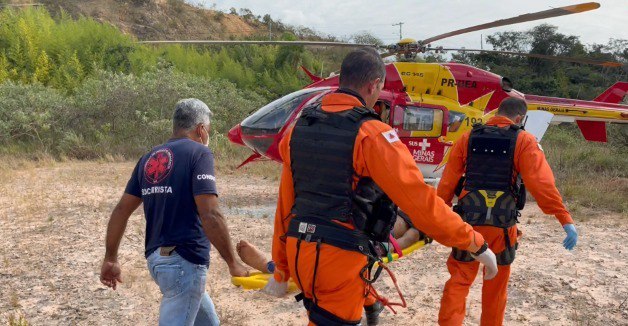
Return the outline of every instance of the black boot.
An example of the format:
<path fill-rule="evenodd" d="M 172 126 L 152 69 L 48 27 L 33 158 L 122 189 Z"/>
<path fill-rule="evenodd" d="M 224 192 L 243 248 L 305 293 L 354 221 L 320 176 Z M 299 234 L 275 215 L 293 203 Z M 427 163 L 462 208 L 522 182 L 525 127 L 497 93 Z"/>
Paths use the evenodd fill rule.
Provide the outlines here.
<path fill-rule="evenodd" d="M 376 303 L 370 306 L 366 306 L 364 307 L 366 318 L 367 326 L 373 326 L 378 325 L 379 321 L 379 317 L 380 313 L 384 310 L 385 306 L 379 301 L 376 301 Z"/>

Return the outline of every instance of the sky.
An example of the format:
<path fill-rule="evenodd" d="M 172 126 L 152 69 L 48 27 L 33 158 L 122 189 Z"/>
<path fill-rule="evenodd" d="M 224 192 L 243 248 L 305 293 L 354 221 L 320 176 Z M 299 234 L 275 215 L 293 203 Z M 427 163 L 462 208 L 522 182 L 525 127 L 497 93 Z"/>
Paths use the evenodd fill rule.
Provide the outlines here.
<path fill-rule="evenodd" d="M 231 1 L 209 0 L 186 0 L 191 3 L 198 3 L 209 8 L 213 5 L 218 9 L 226 12 L 231 8 L 248 8 L 256 15 L 270 14 L 274 21 L 278 19 L 287 24 L 312 28 L 322 33 L 342 37 L 366 31 L 383 40 L 385 44 L 395 43 L 399 38 L 399 27 L 391 25 L 403 21 L 402 32 L 403 38 L 423 39 L 454 30 L 523 14 L 586 2 L 586 0 L 528 0 L 524 1 L 502 0 L 382 0 L 378 1 L 360 0 L 279 0 L 267 1 L 253 0 Z M 560 17 L 496 28 L 456 36 L 435 42 L 432 46 L 479 48 L 481 38 L 497 32 L 508 31 L 523 31 L 542 23 L 547 23 L 557 26 L 560 33 L 579 36 L 584 44 L 607 43 L 610 38 L 628 39 L 628 0 L 597 0 L 602 6 L 597 10 Z"/>

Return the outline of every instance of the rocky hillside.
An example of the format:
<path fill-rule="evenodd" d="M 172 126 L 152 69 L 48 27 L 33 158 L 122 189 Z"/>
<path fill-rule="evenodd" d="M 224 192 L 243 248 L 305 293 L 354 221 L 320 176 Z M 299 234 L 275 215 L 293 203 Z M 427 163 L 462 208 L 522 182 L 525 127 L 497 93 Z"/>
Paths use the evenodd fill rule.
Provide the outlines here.
<path fill-rule="evenodd" d="M 145 40 L 168 39 L 224 39 L 237 38 L 267 33 L 267 27 L 254 16 L 250 15 L 241 17 L 235 14 L 227 14 L 222 12 L 199 8 L 188 4 L 181 0 L 0 0 L 0 3 L 8 3 L 14 5 L 33 3 L 43 4 L 52 14 L 60 14 L 64 12 L 76 18 L 83 16 L 91 17 L 97 20 L 113 24 L 125 32 L 135 35 L 138 39 Z"/>

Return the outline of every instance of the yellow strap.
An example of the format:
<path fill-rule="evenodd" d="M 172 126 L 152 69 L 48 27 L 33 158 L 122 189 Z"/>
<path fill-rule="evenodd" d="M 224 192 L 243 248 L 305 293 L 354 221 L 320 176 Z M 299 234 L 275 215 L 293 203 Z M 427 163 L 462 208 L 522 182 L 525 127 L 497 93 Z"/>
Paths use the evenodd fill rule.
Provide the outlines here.
<path fill-rule="evenodd" d="M 485 190 L 479 190 L 479 193 L 484 197 L 486 205 L 489 208 L 493 208 L 495 205 L 496 201 L 500 196 L 504 194 L 504 191 L 488 192 Z"/>

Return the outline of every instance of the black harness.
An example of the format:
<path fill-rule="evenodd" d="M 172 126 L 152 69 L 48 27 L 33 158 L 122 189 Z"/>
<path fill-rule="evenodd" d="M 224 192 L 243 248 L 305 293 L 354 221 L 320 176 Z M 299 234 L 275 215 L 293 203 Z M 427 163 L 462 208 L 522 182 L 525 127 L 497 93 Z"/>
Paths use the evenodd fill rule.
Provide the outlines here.
<path fill-rule="evenodd" d="M 297 301 L 303 300 L 311 321 L 318 325 L 358 325 L 360 321 L 349 321 L 340 319 L 317 305 L 317 299 L 314 289 L 321 245 L 325 243 L 342 249 L 361 253 L 368 257 L 368 262 L 359 276 L 370 285 L 381 272 L 381 266 L 375 271 L 374 276 L 370 278 L 374 263 L 379 260 L 376 247 L 379 242 L 387 241 L 396 219 L 396 206 L 376 184 L 372 179 L 358 176 L 353 168 L 353 156 L 356 137 L 363 122 L 380 118 L 372 110 L 362 107 L 335 113 L 324 112 L 319 104 L 304 108 L 293 130 L 290 143 L 291 167 L 295 193 L 295 202 L 291 212 L 295 216 L 291 221 L 286 236 L 297 238 L 297 249 L 294 265 L 298 265 L 300 246 L 303 241 L 316 243 L 316 254 L 312 285 L 313 298 L 306 298 L 302 293 L 296 296 Z M 355 226 L 354 231 L 342 226 L 336 222 L 350 223 Z M 303 288 L 297 268 L 295 275 L 301 289 Z M 353 184 L 356 177 L 358 181 L 354 191 Z"/>
<path fill-rule="evenodd" d="M 468 192 L 453 209 L 471 226 L 490 226 L 503 228 L 506 242 L 506 251 L 497 254 L 498 265 L 509 265 L 514 261 L 517 244 L 511 247 L 508 229 L 518 223 L 519 210 L 523 209 L 525 202 L 525 187 L 514 166 L 515 149 L 518 135 L 522 128 L 514 125 L 504 128 L 477 124 L 473 128 L 469 140 L 465 173 L 465 177 L 460 181 L 457 191 L 458 196 L 463 188 Z M 474 261 L 467 251 L 457 249 L 453 249 L 454 258 L 460 261 Z"/>

